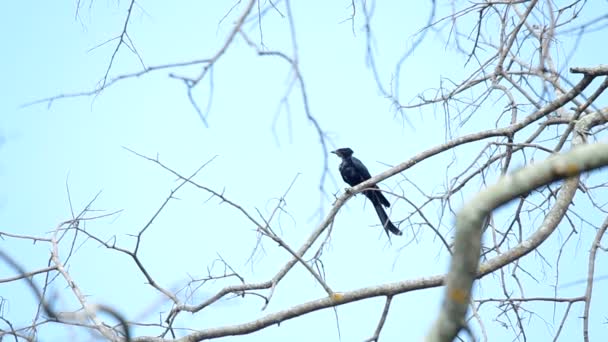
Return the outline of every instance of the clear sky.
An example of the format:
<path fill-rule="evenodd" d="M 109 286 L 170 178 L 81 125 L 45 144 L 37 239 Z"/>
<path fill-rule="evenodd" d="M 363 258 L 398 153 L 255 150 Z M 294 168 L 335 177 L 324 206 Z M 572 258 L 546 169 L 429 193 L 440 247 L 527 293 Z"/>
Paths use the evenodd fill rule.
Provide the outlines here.
<path fill-rule="evenodd" d="M 0 58 L 0 231 L 41 236 L 72 216 L 70 205 L 77 214 L 99 193 L 92 207 L 98 215 L 122 210 L 111 217 L 85 222 L 87 231 L 131 249 L 134 235 L 145 225 L 178 183 L 175 176 L 124 148 L 158 159 L 185 176 L 215 157 L 196 177 L 196 181 L 225 195 L 251 213 L 268 215 L 296 176 L 278 221 L 283 238 L 296 250 L 330 208 L 333 196 L 345 189 L 337 171 L 339 160 L 330 154 L 328 176 L 320 193 L 324 153 L 314 128 L 306 118 L 298 87 L 288 94 L 288 107 L 281 104 L 292 79 L 288 65 L 278 58 L 258 56 L 239 37 L 213 68 L 212 86 L 207 78 L 192 93 L 203 109 L 211 99 L 206 126 L 190 104 L 184 84 L 163 71 L 121 81 L 96 96 L 62 99 L 52 103 L 21 107 L 26 103 L 51 96 L 94 89 L 107 69 L 116 42 L 103 43 L 121 32 L 127 2 L 95 2 L 83 4 L 76 16 L 76 2 L 7 2 L 0 17 L 3 52 Z M 311 112 L 327 134 L 328 149 L 350 146 L 373 175 L 445 140 L 442 114 L 431 109 L 409 111 L 405 120 L 379 92 L 365 58 L 365 35 L 360 18 L 351 26 L 349 2 L 292 2 L 300 63 Z M 191 277 L 203 277 L 219 254 L 251 282 L 270 278 L 290 256 L 269 240 L 250 258 L 258 238 L 253 225 L 240 213 L 201 190 L 185 186 L 168 205 L 146 232 L 139 256 L 155 279 L 166 288 L 181 289 Z M 371 206 L 359 195 L 340 212 L 323 259 L 328 285 L 340 292 L 380 283 L 440 274 L 447 268 L 448 254 L 430 232 L 424 232 L 411 244 L 412 231 L 388 244 Z M 132 13 L 129 34 L 146 67 L 210 57 L 223 43 L 242 6 L 220 21 L 233 3 L 184 1 L 138 3 Z M 159 312 L 167 312 L 170 304 L 147 284 L 130 259 L 81 237 L 70 263 L 70 273 L 92 302 L 107 303 L 131 319 L 157 323 Z M 262 301 L 250 297 L 225 300 L 194 316 L 184 315 L 178 325 L 198 329 L 242 322 L 326 295 L 310 275 L 299 267 L 282 282 L 266 312 L 260 312 Z M 388 85 L 395 62 L 414 41 L 413 34 L 425 24 L 428 2 L 414 10 L 397 1 L 376 5 L 374 17 L 375 46 L 382 82 Z M 459 79 L 468 71 L 463 68 L 466 58 L 445 46 L 445 35 L 432 32 L 403 66 L 400 87 L 403 102 L 447 79 Z M 433 289 L 396 297 L 383 335 L 388 341 L 404 335 L 414 340 L 423 337 L 438 308 L 441 291 Z M 324 310 L 248 336 L 247 341 L 290 340 L 338 340 L 334 311 Z M 342 341 L 362 340 L 372 335 L 383 307 L 383 299 L 371 299 L 337 308 Z M 262 37 L 254 17 L 246 25 L 249 36 L 272 50 L 291 51 L 287 19 L 272 11 L 262 19 Z M 35 310 L 33 297 L 21 283 L 0 284 L 0 296 L 9 300 L 3 314 L 18 325 L 27 324 Z M 0 247 L 29 269 L 46 267 L 49 254 L 48 245 L 5 238 Z M 429 193 L 440 190 L 451 154 L 419 164 L 406 175 Z M 605 62 L 606 44 L 592 43 L 598 32 L 581 43 L 571 65 L 591 66 Z M 109 77 L 141 70 L 141 61 L 124 47 L 117 54 Z M 573 281 L 582 279 L 577 269 L 586 264 L 587 252 L 575 251 L 564 262 L 562 279 Z M 381 185 L 420 203 L 425 199 L 396 176 Z M 67 311 L 78 306 L 61 281 L 54 289 L 59 309 Z M 230 282 L 217 281 L 198 289 L 192 301 L 199 302 Z M 75 332 L 69 328 L 41 330 L 44 341 Z M 401 219 L 413 210 L 402 201 L 395 202 L 391 214 Z M 185 77 L 199 74 L 199 67 L 170 70 Z M 573 319 L 565 336 L 579 336 L 580 321 Z M 543 320 L 558 326 L 562 307 L 552 318 L 552 306 Z M 591 329 L 596 337 L 607 329 L 598 318 Z M 592 232 L 580 235 L 581 246 L 589 246 Z M 597 296 L 605 296 L 606 282 L 598 283 Z M 14 272 L 0 264 L 0 279 Z M 136 329 L 137 334 L 157 334 L 155 329 Z M 452 217 L 442 221 L 446 232 L 452 224 Z M 458 135 L 476 128 L 475 124 L 462 128 Z M 561 236 L 547 246 L 559 246 Z M 489 327 L 501 332 L 500 323 Z M 471 160 L 462 156 L 463 166 Z M 536 283 L 529 280 L 532 292 Z"/>

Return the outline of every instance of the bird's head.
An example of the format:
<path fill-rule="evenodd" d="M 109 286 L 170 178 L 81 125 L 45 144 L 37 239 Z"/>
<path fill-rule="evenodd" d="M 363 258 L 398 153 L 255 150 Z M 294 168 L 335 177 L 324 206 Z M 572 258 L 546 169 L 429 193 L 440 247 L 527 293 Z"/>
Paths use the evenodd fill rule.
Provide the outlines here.
<path fill-rule="evenodd" d="M 331 153 L 336 154 L 338 157 L 343 158 L 348 158 L 352 156 L 353 154 L 353 150 L 347 147 L 345 148 L 340 148 L 334 151 L 331 151 Z"/>

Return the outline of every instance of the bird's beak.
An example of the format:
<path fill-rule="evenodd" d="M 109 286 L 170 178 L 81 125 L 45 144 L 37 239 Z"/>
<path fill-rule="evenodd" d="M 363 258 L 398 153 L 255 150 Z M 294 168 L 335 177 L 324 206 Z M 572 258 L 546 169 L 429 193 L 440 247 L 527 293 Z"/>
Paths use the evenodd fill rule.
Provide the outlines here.
<path fill-rule="evenodd" d="M 334 149 L 334 151 L 329 152 L 333 154 L 337 154 L 337 153 Z"/>

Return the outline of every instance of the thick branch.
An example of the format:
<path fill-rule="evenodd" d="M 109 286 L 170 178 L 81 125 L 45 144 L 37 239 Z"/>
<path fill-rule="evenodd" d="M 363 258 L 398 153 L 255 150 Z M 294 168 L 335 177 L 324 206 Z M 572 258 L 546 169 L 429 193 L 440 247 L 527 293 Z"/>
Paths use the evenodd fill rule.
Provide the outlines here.
<path fill-rule="evenodd" d="M 501 179 L 498 183 L 481 192 L 463 208 L 456 220 L 457 228 L 454 247 L 454 252 L 448 276 L 446 293 L 441 313 L 427 336 L 427 341 L 452 341 L 464 325 L 464 321 L 470 300 L 473 281 L 477 275 L 480 252 L 481 238 L 481 229 L 483 221 L 493 210 L 511 200 L 541 186 L 569 177 L 573 177 L 566 181 L 556 203 L 551 212 L 545 219 L 545 223 L 549 226 L 556 226 L 561 220 L 574 196 L 578 182 L 578 175 L 583 172 L 608 165 L 608 144 L 596 144 L 592 145 L 576 147 L 566 154 L 549 158 L 545 162 L 527 167 Z"/>

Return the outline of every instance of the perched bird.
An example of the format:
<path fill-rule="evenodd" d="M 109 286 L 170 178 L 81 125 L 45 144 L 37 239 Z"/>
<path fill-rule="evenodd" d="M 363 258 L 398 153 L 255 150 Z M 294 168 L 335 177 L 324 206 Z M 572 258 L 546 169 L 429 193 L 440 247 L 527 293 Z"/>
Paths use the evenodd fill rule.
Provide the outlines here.
<path fill-rule="evenodd" d="M 352 156 L 354 152 L 349 148 L 341 148 L 331 152 L 342 159 L 339 170 L 343 180 L 351 186 L 355 186 L 371 178 L 371 175 L 363 163 L 358 159 Z M 386 232 L 390 231 L 392 233 L 396 235 L 402 235 L 402 233 L 389 219 L 386 212 L 383 207 L 390 207 L 390 203 L 376 185 L 370 188 L 375 190 L 364 190 L 362 193 L 371 201 L 382 224 Z"/>

